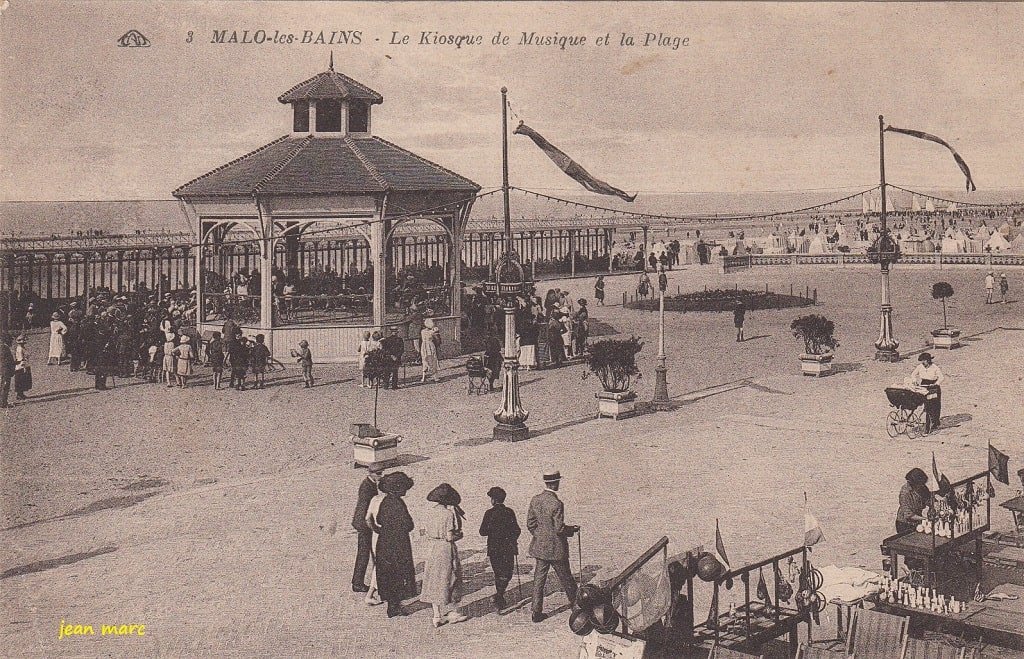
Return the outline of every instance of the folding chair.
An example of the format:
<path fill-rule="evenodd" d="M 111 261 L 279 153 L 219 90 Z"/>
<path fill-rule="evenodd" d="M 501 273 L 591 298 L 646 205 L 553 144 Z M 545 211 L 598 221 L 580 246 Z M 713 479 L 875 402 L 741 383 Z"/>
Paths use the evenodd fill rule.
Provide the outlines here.
<path fill-rule="evenodd" d="M 907 637 L 909 617 L 893 615 L 870 609 L 856 609 L 850 624 L 846 654 L 857 657 L 871 657 L 875 659 L 901 659 Z"/>
<path fill-rule="evenodd" d="M 956 647 L 940 639 L 916 639 L 908 637 L 904 659 L 965 659 L 967 652 L 967 647 Z"/>
<path fill-rule="evenodd" d="M 753 655 L 715 645 L 711 650 L 707 659 L 764 659 L 764 655 Z"/>
<path fill-rule="evenodd" d="M 844 650 L 829 649 L 820 647 L 810 646 L 803 642 L 801 642 L 796 655 L 796 659 L 846 659 L 847 656 Z"/>

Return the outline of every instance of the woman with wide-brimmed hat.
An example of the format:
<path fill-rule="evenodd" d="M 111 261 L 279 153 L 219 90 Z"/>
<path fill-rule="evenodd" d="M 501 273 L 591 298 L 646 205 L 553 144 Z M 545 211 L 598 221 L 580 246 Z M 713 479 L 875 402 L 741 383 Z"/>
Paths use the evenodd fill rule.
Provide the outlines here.
<path fill-rule="evenodd" d="M 406 615 L 401 605 L 403 599 L 415 595 L 415 565 L 413 559 L 410 535 L 415 525 L 402 498 L 415 483 L 404 472 L 393 472 L 382 477 L 378 485 L 380 491 L 385 493 L 377 511 L 374 529 L 378 535 L 374 557 L 379 598 L 387 602 L 388 617 Z"/>
<path fill-rule="evenodd" d="M 945 377 L 940 368 L 933 363 L 933 356 L 928 352 L 924 352 L 918 357 L 919 363 L 910 376 L 913 385 L 924 390 L 926 398 L 924 403 L 925 421 L 925 433 L 929 433 L 939 428 L 941 415 L 941 385 L 945 382 Z"/>
<path fill-rule="evenodd" d="M 189 337 L 182 334 L 179 338 L 179 345 L 171 351 L 176 359 L 176 367 L 175 365 L 178 386 L 181 388 L 187 387 L 187 382 L 188 378 L 192 373 L 192 363 L 195 358 L 192 348 L 188 341 Z"/>
<path fill-rule="evenodd" d="M 428 493 L 427 500 L 433 504 L 421 529 L 427 540 L 428 550 L 420 600 L 433 604 L 433 625 L 439 628 L 442 624 L 463 622 L 469 618 L 452 605 L 461 599 L 462 573 L 456 542 L 463 537 L 462 524 L 465 516 L 460 506 L 461 496 L 449 483 L 443 483 Z"/>
<path fill-rule="evenodd" d="M 50 330 L 51 331 L 47 365 L 59 365 L 66 355 L 65 339 L 68 329 L 64 322 L 62 322 L 60 313 L 55 312 L 51 315 Z"/>

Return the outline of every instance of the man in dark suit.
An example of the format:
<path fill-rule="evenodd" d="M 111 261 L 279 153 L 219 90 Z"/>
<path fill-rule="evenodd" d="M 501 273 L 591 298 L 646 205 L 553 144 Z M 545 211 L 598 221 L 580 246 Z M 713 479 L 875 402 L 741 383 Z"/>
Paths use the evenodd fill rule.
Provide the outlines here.
<path fill-rule="evenodd" d="M 398 327 L 392 326 L 389 331 L 389 335 L 381 341 L 381 346 L 385 353 L 389 358 L 389 375 L 385 384 L 385 388 L 397 389 L 399 381 L 399 368 L 402 362 L 402 358 L 404 351 L 404 340 L 398 335 Z"/>
<path fill-rule="evenodd" d="M 366 521 L 366 515 L 370 502 L 378 493 L 378 483 L 383 472 L 383 467 L 371 467 L 367 475 L 360 484 L 357 497 L 357 502 L 351 523 L 357 534 L 357 554 L 352 579 L 352 591 L 357 592 L 368 592 L 369 588 L 366 582 L 366 573 L 371 553 L 373 533 Z"/>
<path fill-rule="evenodd" d="M 2 345 L 0 345 L 0 408 L 7 408 L 11 406 L 8 400 L 9 396 L 12 378 L 14 377 L 16 364 L 11 349 L 12 337 L 5 333 L 2 337 Z"/>
<path fill-rule="evenodd" d="M 577 586 L 570 568 L 568 554 L 568 538 L 580 531 L 578 526 L 568 526 L 564 524 L 564 506 L 556 494 L 560 484 L 561 476 L 557 470 L 543 475 L 546 490 L 532 498 L 528 512 L 527 527 L 533 537 L 528 554 L 536 559 L 536 568 L 534 574 L 532 605 L 532 619 L 535 623 L 545 620 L 543 612 L 544 587 L 549 570 L 553 568 L 570 602 L 575 602 Z"/>
<path fill-rule="evenodd" d="M 487 493 L 493 506 L 484 513 L 479 533 L 487 538 L 487 553 L 494 573 L 496 593 L 493 601 L 498 609 L 504 609 L 506 605 L 504 595 L 512 576 L 515 557 L 518 553 L 517 540 L 521 533 L 514 511 L 503 505 L 507 494 L 501 487 L 492 487 Z"/>

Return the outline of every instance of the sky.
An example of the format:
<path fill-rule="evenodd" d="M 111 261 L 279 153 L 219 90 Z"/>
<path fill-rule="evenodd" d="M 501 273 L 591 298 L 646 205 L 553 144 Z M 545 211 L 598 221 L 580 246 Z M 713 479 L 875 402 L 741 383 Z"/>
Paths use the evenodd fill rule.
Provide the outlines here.
<path fill-rule="evenodd" d="M 0 16 L 0 200 L 162 199 L 191 179 L 291 131 L 290 112 L 276 96 L 326 68 L 332 49 L 336 69 L 383 94 L 384 104 L 373 107 L 373 132 L 490 188 L 501 185 L 501 86 L 506 86 L 516 115 L 598 177 L 630 192 L 726 192 L 864 188 L 878 183 L 878 114 L 893 125 L 935 133 L 953 144 L 969 164 L 979 189 L 1024 188 L 1024 53 L 1018 38 L 1024 26 L 1024 4 L 887 4 L 459 3 L 31 2 L 12 0 Z M 963 188 L 963 177 L 944 148 L 890 132 L 886 137 L 887 181 L 915 187 Z M 510 177 L 512 185 L 558 194 L 579 191 L 526 137 L 510 136 Z M 294 44 L 211 44 L 214 31 L 262 30 L 296 35 Z M 361 44 L 301 44 L 305 32 L 359 30 Z M 588 38 L 579 47 L 517 45 L 523 32 Z M 421 31 L 482 36 L 483 45 L 419 44 Z M 116 40 L 131 28 L 149 38 L 149 48 L 120 48 Z M 668 45 L 620 46 L 622 32 L 642 43 L 646 33 L 667 37 Z M 508 46 L 490 44 L 498 30 L 511 38 Z M 391 44 L 393 32 L 410 36 L 410 45 Z M 673 37 L 690 40 L 673 50 Z M 608 34 L 610 45 L 594 44 Z"/>

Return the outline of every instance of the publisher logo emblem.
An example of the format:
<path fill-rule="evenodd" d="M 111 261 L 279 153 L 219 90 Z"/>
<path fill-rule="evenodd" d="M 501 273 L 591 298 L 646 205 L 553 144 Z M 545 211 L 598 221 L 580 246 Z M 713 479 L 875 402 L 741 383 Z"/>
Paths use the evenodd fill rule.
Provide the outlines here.
<path fill-rule="evenodd" d="M 148 47 L 151 45 L 149 40 L 140 32 L 138 30 L 132 29 L 127 32 L 118 39 L 117 44 L 120 47 Z"/>

